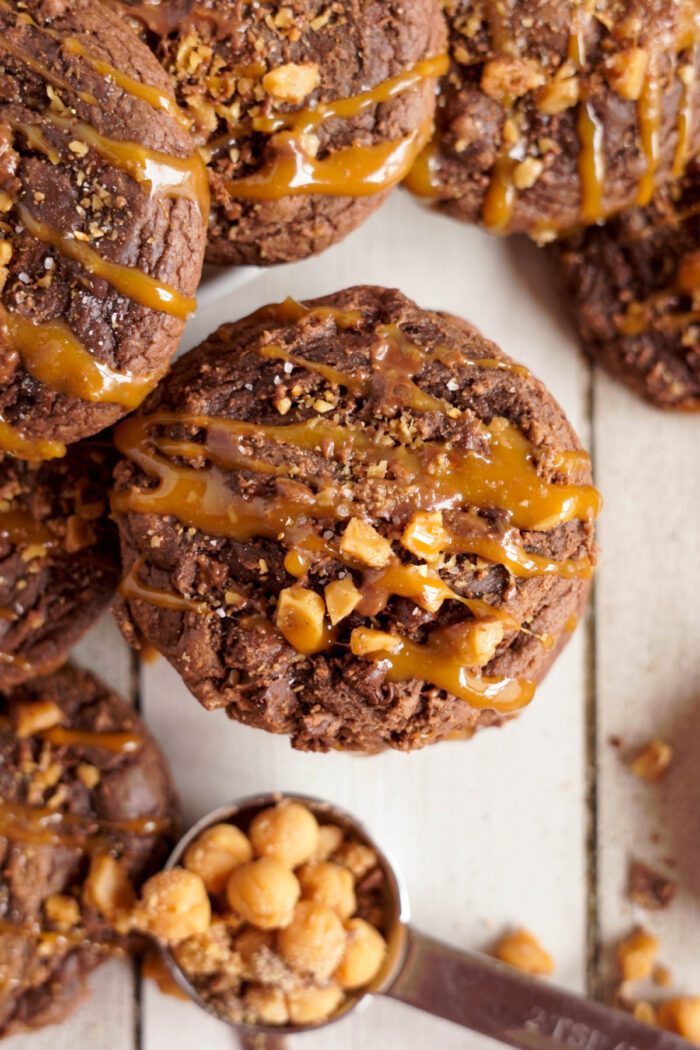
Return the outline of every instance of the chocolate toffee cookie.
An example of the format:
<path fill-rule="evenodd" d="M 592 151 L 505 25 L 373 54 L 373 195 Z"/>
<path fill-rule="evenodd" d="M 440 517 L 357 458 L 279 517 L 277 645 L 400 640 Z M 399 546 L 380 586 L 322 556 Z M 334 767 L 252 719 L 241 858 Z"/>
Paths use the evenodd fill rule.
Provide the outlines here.
<path fill-rule="evenodd" d="M 108 954 L 127 943 L 115 929 L 133 904 L 137 886 L 166 859 L 176 829 L 177 805 L 167 766 L 159 748 L 131 708 L 87 672 L 70 667 L 22 686 L 0 700 L 0 1036 L 61 1020 L 82 995 L 85 976 Z"/>
<path fill-rule="evenodd" d="M 583 344 L 593 358 L 642 397 L 662 408 L 700 410 L 700 318 L 698 294 L 700 287 L 700 167 L 693 162 L 684 178 L 658 192 L 649 207 L 633 209 L 601 227 L 592 227 L 551 247 L 556 267 L 563 274 L 575 322 Z"/>
<path fill-rule="evenodd" d="M 170 91 L 168 78 L 145 46 L 115 14 L 86 0 L 1 0 L 0 5 L 0 283 L 0 449 L 31 460 L 61 455 L 65 444 L 96 432 L 137 406 L 166 369 L 191 309 L 203 258 L 208 192 L 206 173 Z"/>
<path fill-rule="evenodd" d="M 592 223 L 633 204 L 648 204 L 655 188 L 673 175 L 677 177 L 700 146 L 700 122 L 694 116 L 700 96 L 697 6 L 686 0 L 604 0 L 593 5 L 582 0 L 511 0 L 505 4 L 492 0 L 447 0 L 451 63 L 438 104 L 436 139 L 420 157 L 409 179 L 409 187 L 455 217 L 481 223 L 496 233 L 527 232 L 544 239 L 561 230 Z"/>
<path fill-rule="evenodd" d="M 180 360 L 140 413 L 119 425 L 115 440 L 124 458 L 117 468 L 113 507 L 120 529 L 125 572 L 118 615 L 129 640 L 145 639 L 168 658 L 206 708 L 222 708 L 244 723 L 291 735 L 296 748 L 410 749 L 502 719 L 523 707 L 568 635 L 585 598 L 595 556 L 592 522 L 600 499 L 590 484 L 590 464 L 565 416 L 542 385 L 465 322 L 421 310 L 397 291 L 362 286 L 308 303 L 273 305 L 219 331 Z"/>
<path fill-rule="evenodd" d="M 0 457 L 0 689 L 5 689 L 32 677 L 49 672 L 64 662 L 69 650 L 111 601 L 119 579 L 119 555 L 116 531 L 109 518 L 108 493 L 114 460 L 111 444 L 93 439 L 72 446 L 65 458 L 34 465 L 7 455 Z"/>
<path fill-rule="evenodd" d="M 241 4 L 235 0 L 180 0 L 133 4 L 111 0 L 142 31 L 172 79 L 178 101 L 193 120 L 193 131 L 208 163 L 212 195 L 208 256 L 211 262 L 271 264 L 301 258 L 320 251 L 349 233 L 383 201 L 388 191 L 402 179 L 431 135 L 436 79 L 446 68 L 444 27 L 438 0 L 408 0 L 399 6 L 374 0 L 360 4 L 349 1 L 301 0 L 285 5 Z"/>

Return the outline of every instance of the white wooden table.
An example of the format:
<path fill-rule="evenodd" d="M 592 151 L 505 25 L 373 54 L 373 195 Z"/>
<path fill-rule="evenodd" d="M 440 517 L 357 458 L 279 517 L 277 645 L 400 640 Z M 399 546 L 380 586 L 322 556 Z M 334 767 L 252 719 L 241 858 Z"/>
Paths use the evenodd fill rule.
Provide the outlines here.
<path fill-rule="evenodd" d="M 186 334 L 189 348 L 225 320 L 233 320 L 266 302 L 320 295 L 360 282 L 397 286 L 422 305 L 464 315 L 541 378 L 558 398 L 594 456 L 596 479 L 606 501 L 598 532 L 603 552 L 591 610 L 522 719 L 502 730 L 487 730 L 471 742 L 447 743 L 412 755 L 388 754 L 375 757 L 297 754 L 286 741 L 228 722 L 222 713 L 205 713 L 162 659 L 139 668 L 107 618 L 80 647 L 77 656 L 139 704 L 171 761 L 189 821 L 231 797 L 269 789 L 305 790 L 342 804 L 367 821 L 400 863 L 408 883 L 415 925 L 458 946 L 486 949 L 509 924 L 525 924 L 554 952 L 557 981 L 579 990 L 600 991 L 613 940 L 640 919 L 661 936 L 663 959 L 671 964 L 679 991 L 700 994 L 700 552 L 700 417 L 663 415 L 643 405 L 585 363 L 557 304 L 546 263 L 530 245 L 501 242 L 425 211 L 404 193 L 396 193 L 380 213 L 342 244 L 316 259 L 271 270 L 242 288 L 211 290 Z M 126 962 L 112 962 L 95 973 L 91 997 L 65 1025 L 8 1041 L 6 1050 L 225 1050 L 237 1044 L 230 1030 L 189 1004 L 162 995 L 151 982 L 140 983 Z M 394 1003 L 379 1001 L 330 1030 L 296 1040 L 300 1050 L 452 1050 L 496 1045 Z M 681 889 L 671 909 L 655 915 L 637 914 L 624 895 L 629 856 L 657 863 L 674 856 Z M 666 781 L 650 787 L 632 777 L 608 739 L 618 734 L 630 748 L 660 734 L 673 743 L 675 760 Z"/>

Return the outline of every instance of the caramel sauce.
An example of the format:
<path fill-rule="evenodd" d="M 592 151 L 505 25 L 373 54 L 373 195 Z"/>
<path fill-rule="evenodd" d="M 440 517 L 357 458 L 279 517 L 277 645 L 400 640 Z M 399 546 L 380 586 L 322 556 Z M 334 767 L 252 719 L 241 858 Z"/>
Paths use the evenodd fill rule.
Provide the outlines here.
<path fill-rule="evenodd" d="M 65 395 L 90 401 L 114 403 L 130 409 L 136 408 L 155 385 L 158 377 L 150 375 L 140 376 L 116 371 L 93 356 L 82 344 L 63 321 L 35 322 L 0 307 L 0 335 L 5 335 L 5 342 L 9 349 L 18 353 L 24 368 L 28 373 L 51 389 Z"/>
<path fill-rule="evenodd" d="M 226 184 L 227 191 L 233 196 L 245 200 L 276 200 L 285 196 L 305 194 L 354 197 L 370 196 L 390 189 L 401 182 L 410 169 L 414 159 L 430 136 L 433 125 L 426 124 L 399 140 L 362 146 L 358 145 L 337 150 L 321 160 L 307 154 L 296 132 L 279 132 L 271 142 L 275 155 L 259 173 L 228 180 Z"/>
<path fill-rule="evenodd" d="M 127 754 L 137 752 L 143 745 L 143 738 L 137 734 L 126 732 L 96 731 L 73 729 L 58 726 L 42 731 L 39 735 L 41 739 L 57 747 L 69 747 L 96 748 L 119 754 Z"/>
<path fill-rule="evenodd" d="M 573 578 L 590 579 L 594 569 L 589 559 L 555 561 L 542 556 L 527 552 L 516 540 L 512 530 L 507 530 L 503 536 L 496 537 L 483 531 L 468 530 L 463 533 L 449 533 L 449 544 L 446 549 L 451 552 L 475 555 L 493 563 L 505 566 L 512 575 L 519 578 L 528 578 L 551 575 Z"/>
<path fill-rule="evenodd" d="M 63 457 L 66 453 L 66 446 L 62 442 L 29 438 L 0 417 L 0 451 L 10 453 L 18 458 L 34 462 Z"/>
<path fill-rule="evenodd" d="M 142 490 L 135 488 L 114 495 L 114 510 L 171 516 L 187 527 L 244 542 L 255 537 L 266 537 L 288 546 L 283 565 L 297 579 L 307 574 L 317 556 L 330 557 L 363 576 L 359 614 L 376 616 L 393 596 L 406 597 L 432 612 L 445 600 L 459 600 L 478 618 L 497 618 L 516 631 L 520 626 L 510 613 L 458 594 L 428 565 L 404 564 L 394 555 L 383 569 L 372 570 L 342 554 L 337 544 L 315 534 L 311 521 L 342 521 L 353 513 L 352 502 L 321 464 L 318 475 L 305 481 L 316 488 L 280 489 L 266 497 L 243 497 L 231 491 L 225 471 L 244 470 L 284 478 L 291 467 L 276 455 L 273 462 L 259 457 L 257 442 L 263 437 L 278 446 L 321 452 L 323 459 L 347 463 L 355 455 L 367 463 L 382 463 L 418 508 L 426 509 L 499 508 L 511 527 L 498 536 L 475 516 L 463 534 L 448 533 L 446 550 L 472 553 L 513 567 L 515 575 L 589 576 L 592 568 L 587 560 L 558 563 L 526 553 L 515 541 L 512 527 L 546 531 L 572 519 L 591 520 L 599 508 L 599 496 L 591 486 L 547 482 L 538 474 L 534 448 L 516 426 L 500 418 L 481 425 L 482 448 L 478 452 L 442 442 L 418 442 L 415 447 L 382 444 L 380 435 L 355 423 L 338 424 L 319 415 L 294 424 L 265 425 L 219 418 L 160 413 L 126 420 L 115 431 L 116 446 L 158 485 Z M 264 357 L 284 360 L 391 408 L 411 407 L 417 412 L 461 413 L 454 406 L 425 392 L 413 381 L 427 360 L 464 363 L 463 355 L 444 347 L 426 352 L 408 340 L 398 326 L 384 325 L 377 329 L 377 341 L 371 352 L 371 371 L 361 369 L 350 373 L 291 354 L 283 346 L 267 345 L 257 351 Z M 376 654 L 391 681 L 420 678 L 473 704 L 507 713 L 526 705 L 534 690 L 533 683 L 471 674 L 448 636 L 437 629 L 422 646 L 400 637 L 393 651 Z M 284 621 L 284 637 L 301 653 L 317 652 L 332 645 L 336 638 L 326 623 L 323 636 L 309 640 L 308 625 L 302 616 L 298 623 Z M 258 312 L 257 316 L 279 322 L 301 320 L 317 311 L 289 301 Z M 589 461 L 576 450 L 548 455 L 560 472 L 580 469 Z M 179 595 L 144 592 L 132 596 L 168 607 L 182 608 Z M 160 428 L 178 426 L 199 432 L 176 439 L 158 432 Z M 187 460 L 209 463 L 193 468 Z M 331 315 L 337 324 L 348 319 Z"/>
<path fill-rule="evenodd" d="M 29 511 L 8 509 L 0 512 L 0 539 L 6 540 L 16 547 L 40 546 L 48 548 L 55 546 L 59 543 L 58 539 L 45 525 L 34 518 Z"/>
<path fill-rule="evenodd" d="M 32 672 L 36 673 L 36 670 L 31 663 L 16 655 L 5 652 L 0 652 L 0 664 L 7 666 L 16 668 L 24 672 Z"/>
<path fill-rule="evenodd" d="M 454 418 L 461 412 L 445 400 L 434 396 L 425 391 L 413 381 L 427 361 L 466 367 L 493 368 L 528 375 L 527 369 L 512 363 L 495 359 L 468 359 L 460 352 L 442 346 L 427 352 L 406 337 L 397 324 L 379 325 L 377 329 L 378 340 L 371 352 L 371 372 L 361 369 L 349 372 L 293 354 L 280 345 L 269 344 L 255 349 L 256 354 L 265 358 L 287 362 L 324 378 L 332 385 L 345 388 L 358 397 L 373 396 L 383 408 L 395 409 L 407 407 L 419 412 L 444 412 Z M 296 321 L 308 316 L 331 317 L 339 328 L 351 328 L 357 325 L 358 312 L 329 311 L 324 307 L 310 309 L 290 300 L 283 304 L 264 308 L 273 319 L 279 321 Z"/>
<path fill-rule="evenodd" d="M 677 141 L 672 170 L 672 176 L 677 179 L 683 175 L 688 157 L 688 152 L 694 120 L 693 98 L 694 94 L 691 83 L 682 83 L 682 91 L 677 120 Z"/>
<path fill-rule="evenodd" d="M 50 945 L 54 947 L 64 947 L 68 948 L 82 944 L 87 940 L 87 934 L 82 930 L 74 929 L 66 931 L 51 931 L 42 929 L 37 925 L 27 925 L 19 924 L 0 918 L 0 936 L 18 937 L 24 940 L 35 940 L 41 945 Z M 97 943 L 90 941 L 92 946 L 99 947 Z"/>
<path fill-rule="evenodd" d="M 141 961 L 140 973 L 142 978 L 154 980 L 161 993 L 186 1001 L 190 1001 L 189 997 L 178 985 L 157 949 L 151 949 L 146 952 Z"/>
<path fill-rule="evenodd" d="M 30 53 L 20 46 L 8 40 L 6 36 L 0 36 L 0 50 L 10 54 L 47 83 L 60 90 L 68 91 L 79 98 L 88 105 L 97 105 L 97 100 L 92 93 L 79 90 L 65 78 L 52 70 L 43 63 L 33 57 Z M 3 5 L 6 9 L 11 10 L 8 5 Z"/>
<path fill-rule="evenodd" d="M 162 834 L 170 828 L 170 820 L 163 818 L 137 818 L 118 821 L 105 821 L 95 817 L 90 817 L 17 802 L 0 801 L 0 835 L 13 841 L 80 848 L 92 851 L 105 849 L 104 836 L 113 833 L 133 834 L 142 836 Z"/>
<path fill-rule="evenodd" d="M 443 600 L 455 600 L 466 606 L 476 618 L 498 619 L 510 628 L 519 630 L 520 625 L 509 612 L 491 606 L 482 600 L 465 598 L 457 593 L 444 582 L 438 573 L 423 566 L 402 563 L 398 558 L 394 558 L 385 569 L 367 572 L 365 568 L 365 578 L 362 589 L 363 598 L 357 608 L 361 615 L 374 616 L 383 610 L 392 596 L 410 598 L 420 607 L 432 612 Z"/>
<path fill-rule="evenodd" d="M 423 82 L 443 75 L 449 67 L 449 57 L 443 54 L 418 61 L 408 69 L 368 90 L 351 97 L 318 104 L 313 107 L 272 116 L 254 118 L 252 124 L 253 130 L 271 134 L 281 130 L 292 130 L 300 134 L 309 133 L 328 120 L 337 118 L 350 120 L 366 112 L 379 104 L 386 103 Z"/>
<path fill-rule="evenodd" d="M 369 389 L 369 373 L 361 371 L 352 375 L 320 362 L 316 362 L 306 358 L 288 352 L 281 345 L 267 345 L 256 349 L 255 353 L 264 358 L 274 360 L 280 360 L 292 364 L 305 370 L 322 376 L 332 385 L 344 387 L 357 396 L 366 396 Z"/>
<path fill-rule="evenodd" d="M 424 147 L 418 155 L 403 181 L 403 185 L 416 196 L 430 200 L 439 200 L 443 195 L 443 189 L 438 174 L 440 151 L 436 140 L 434 136 Z"/>
<path fill-rule="evenodd" d="M 196 300 L 183 295 L 176 290 L 140 270 L 109 261 L 84 242 L 76 240 L 35 218 L 24 204 L 18 203 L 16 207 L 20 221 L 31 235 L 65 256 L 77 262 L 89 273 L 107 282 L 119 292 L 144 306 L 185 320 L 196 306 Z"/>
<path fill-rule="evenodd" d="M 579 155 L 578 164 L 581 189 L 580 202 L 580 212 L 582 220 L 588 223 L 595 223 L 604 216 L 604 189 L 606 170 L 606 164 L 604 146 L 604 131 L 602 122 L 596 113 L 591 102 L 584 95 L 579 102 L 577 114 L 577 132 L 579 140 Z M 582 14 L 579 10 L 576 14 L 576 23 L 569 41 L 569 58 L 580 71 L 586 65 L 585 26 Z"/>
<path fill-rule="evenodd" d="M 325 122 L 334 119 L 351 120 L 377 105 L 387 102 L 424 81 L 442 75 L 450 64 L 446 55 L 418 61 L 413 67 L 371 89 L 352 97 L 324 103 L 294 112 L 253 119 L 251 123 L 232 130 L 223 142 L 215 141 L 212 148 L 229 143 L 253 131 L 270 135 L 271 158 L 258 173 L 227 180 L 227 189 L 235 198 L 255 200 L 274 200 L 287 195 L 312 194 L 343 196 L 367 196 L 390 189 L 407 175 L 417 157 L 432 135 L 432 120 L 398 140 L 345 147 L 318 159 L 305 148 L 305 139 Z"/>
<path fill-rule="evenodd" d="M 283 302 L 268 304 L 255 311 L 251 316 L 251 320 L 256 319 L 269 320 L 275 323 L 286 324 L 294 324 L 306 318 L 313 318 L 322 320 L 331 319 L 338 329 L 345 330 L 357 329 L 361 326 L 363 318 L 362 313 L 358 310 L 345 310 L 326 305 L 310 308 L 288 296 Z"/>
<path fill-rule="evenodd" d="M 595 223 L 603 217 L 604 213 L 603 193 L 606 167 L 603 144 L 604 140 L 603 124 L 596 114 L 590 102 L 584 100 L 579 105 L 577 120 L 577 127 L 580 145 L 579 162 L 579 172 L 581 187 L 581 218 L 588 223 Z"/>
<path fill-rule="evenodd" d="M 645 160 L 645 169 L 640 180 L 636 201 L 641 206 L 646 206 L 652 198 L 655 186 L 655 177 L 659 161 L 661 121 L 661 85 L 658 77 L 653 72 L 647 75 L 644 87 L 638 102 L 638 111 L 641 145 Z"/>
<path fill-rule="evenodd" d="M 44 154 L 49 160 L 51 164 L 58 165 L 61 159 L 59 154 L 48 142 L 41 128 L 35 125 L 29 124 L 19 121 L 10 121 L 13 130 L 21 132 L 24 136 L 30 149 Z"/>
<path fill-rule="evenodd" d="M 134 180 L 143 185 L 152 196 L 162 198 L 184 198 L 197 204 L 202 216 L 207 217 L 209 205 L 209 185 L 207 171 L 197 151 L 188 157 L 181 158 L 146 147 L 137 142 L 112 139 L 97 132 L 90 124 L 57 115 L 47 111 L 43 116 L 52 124 L 95 150 L 109 165 L 130 175 Z M 23 131 L 35 130 L 23 125 Z"/>
<path fill-rule="evenodd" d="M 662 330 L 673 331 L 682 329 L 700 320 L 700 311 L 694 310 L 675 312 L 669 310 L 670 303 L 679 296 L 695 296 L 700 288 L 700 250 L 686 254 L 681 259 L 673 282 L 668 286 L 653 293 L 643 300 L 630 303 L 622 316 L 616 318 L 616 325 L 619 332 L 627 337 L 634 337 L 644 334 L 653 326 Z"/>
<path fill-rule="evenodd" d="M 159 659 L 160 655 L 159 651 L 153 646 L 148 643 L 142 642 L 139 652 L 139 658 L 142 663 L 149 664 L 153 664 Z"/>
<path fill-rule="evenodd" d="M 517 193 L 513 180 L 513 172 L 517 161 L 511 156 L 511 150 L 506 149 L 497 159 L 492 169 L 489 185 L 484 200 L 482 210 L 482 221 L 485 228 L 495 233 L 504 232 L 513 214 Z"/>
<path fill-rule="evenodd" d="M 214 463 L 229 469 L 252 466 L 241 446 L 241 440 L 254 435 L 302 449 L 323 450 L 331 458 L 360 452 L 371 462 L 383 462 L 421 495 L 421 508 L 428 510 L 470 505 L 484 508 L 497 507 L 504 511 L 513 526 L 527 530 L 548 531 L 572 519 L 593 520 L 600 507 L 600 496 L 592 486 L 548 483 L 538 475 L 528 440 L 513 425 L 498 419 L 483 428 L 489 444 L 489 453 L 484 455 L 439 443 L 426 442 L 422 448 L 377 445 L 375 435 L 358 425 L 341 426 L 317 417 L 296 424 L 267 426 L 226 419 L 159 413 L 122 422 L 114 434 L 119 450 L 161 483 L 154 490 L 122 492 L 116 495 L 116 509 L 173 516 L 190 527 L 244 541 L 255 535 L 277 535 L 299 515 L 335 517 L 335 507 L 318 498 L 313 504 L 278 498 L 263 501 L 265 505 L 233 495 L 216 469 L 201 470 L 173 464 L 160 454 L 160 449 L 181 457 L 206 456 Z M 167 441 L 150 434 L 153 427 L 181 424 L 205 430 L 203 443 Z"/>
<path fill-rule="evenodd" d="M 171 591 L 153 587 L 142 582 L 139 578 L 140 571 L 143 566 L 145 559 L 141 558 L 136 560 L 128 572 L 122 579 L 119 586 L 119 593 L 126 599 L 144 601 L 155 606 L 173 611 L 184 612 L 189 611 L 200 614 L 206 614 L 209 610 L 205 602 L 192 600 Z"/>
<path fill-rule="evenodd" d="M 190 123 L 189 118 L 180 108 L 174 97 L 154 86 L 144 84 L 111 65 L 104 60 L 90 54 L 79 40 L 70 37 L 63 39 L 63 46 L 69 54 L 82 58 L 95 72 L 111 81 L 126 93 L 146 103 L 154 109 L 163 111 L 183 126 L 189 127 Z"/>
<path fill-rule="evenodd" d="M 415 679 L 426 681 L 469 703 L 471 707 L 492 709 L 502 714 L 513 713 L 520 710 L 530 702 L 534 694 L 535 684 L 527 680 L 502 677 L 493 677 L 471 674 L 455 655 L 447 642 L 442 640 L 439 629 L 433 631 L 427 643 L 417 644 L 399 636 L 394 651 L 380 651 L 369 658 L 375 662 L 379 661 L 386 669 L 386 679 L 391 682 L 401 682 Z"/>

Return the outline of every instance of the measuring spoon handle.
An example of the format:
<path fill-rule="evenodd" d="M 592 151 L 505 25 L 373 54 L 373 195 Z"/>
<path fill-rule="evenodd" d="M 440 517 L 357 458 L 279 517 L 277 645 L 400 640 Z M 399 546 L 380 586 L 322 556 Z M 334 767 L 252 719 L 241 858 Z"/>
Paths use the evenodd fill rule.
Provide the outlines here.
<path fill-rule="evenodd" d="M 485 955 L 461 952 L 409 928 L 407 932 L 407 951 L 404 964 L 394 983 L 383 993 L 390 997 L 522 1050 L 691 1050 L 691 1045 L 679 1036 L 646 1025 L 629 1014 L 603 1006 L 538 979 L 529 977 Z"/>

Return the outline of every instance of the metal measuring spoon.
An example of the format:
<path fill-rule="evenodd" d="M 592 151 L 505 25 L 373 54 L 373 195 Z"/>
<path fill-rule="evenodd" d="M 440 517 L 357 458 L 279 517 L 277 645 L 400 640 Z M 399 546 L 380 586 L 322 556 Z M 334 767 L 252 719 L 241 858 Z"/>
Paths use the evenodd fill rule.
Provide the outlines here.
<path fill-rule="evenodd" d="M 282 1046 L 282 1037 L 329 1026 L 378 995 L 390 997 L 521 1050 L 690 1050 L 691 1044 L 679 1036 L 641 1023 L 629 1014 L 602 1005 L 538 979 L 534 979 L 483 954 L 457 950 L 413 929 L 409 924 L 409 903 L 405 886 L 391 860 L 362 825 L 349 813 L 321 799 L 297 794 L 275 793 L 248 797 L 215 809 L 194 825 L 177 844 L 166 865 L 166 870 L 178 866 L 188 845 L 213 823 L 229 822 L 246 824 L 259 810 L 276 804 L 283 798 L 291 798 L 307 806 L 322 823 L 336 823 L 375 851 L 384 876 L 386 925 L 383 932 L 390 948 L 382 972 L 371 986 L 351 995 L 328 1021 L 311 1025 L 279 1026 L 236 1024 L 223 1018 L 200 996 L 169 951 L 164 951 L 165 960 L 176 982 L 197 1005 L 237 1029 L 248 1047 L 254 1045 L 254 1037 L 263 1037 L 262 1046 Z"/>

